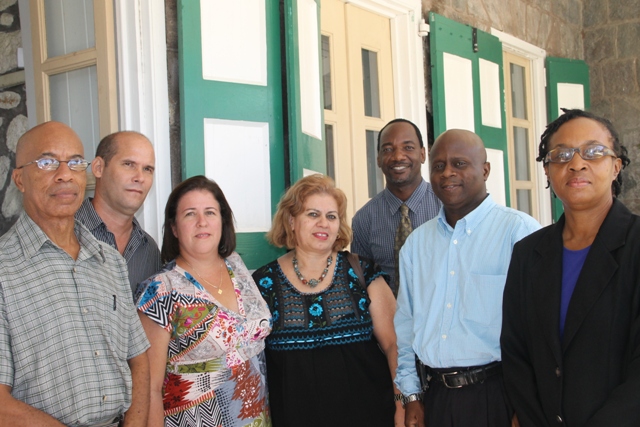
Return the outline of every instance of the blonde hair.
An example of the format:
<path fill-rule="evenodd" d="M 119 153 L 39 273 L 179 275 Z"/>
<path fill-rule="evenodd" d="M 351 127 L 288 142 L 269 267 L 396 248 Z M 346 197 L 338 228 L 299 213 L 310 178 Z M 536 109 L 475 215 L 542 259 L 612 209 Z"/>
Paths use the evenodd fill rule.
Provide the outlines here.
<path fill-rule="evenodd" d="M 266 237 L 270 243 L 278 247 L 295 248 L 296 242 L 295 233 L 291 228 L 290 219 L 303 212 L 305 200 L 310 196 L 317 194 L 327 194 L 333 197 L 338 206 L 339 226 L 338 236 L 333 246 L 333 250 L 339 251 L 345 248 L 351 242 L 352 231 L 346 218 L 346 207 L 347 203 L 346 196 L 343 191 L 335 187 L 334 181 L 329 177 L 319 174 L 314 174 L 301 179 L 288 189 L 279 202 L 276 214 L 274 216 L 272 226 Z"/>

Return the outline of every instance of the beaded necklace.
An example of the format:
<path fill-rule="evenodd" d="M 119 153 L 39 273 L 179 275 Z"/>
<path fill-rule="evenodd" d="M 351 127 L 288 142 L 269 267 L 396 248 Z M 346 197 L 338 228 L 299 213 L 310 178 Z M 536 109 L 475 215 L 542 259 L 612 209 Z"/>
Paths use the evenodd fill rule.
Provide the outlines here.
<path fill-rule="evenodd" d="M 327 259 L 327 264 L 321 275 L 318 279 L 312 279 L 308 280 L 303 277 L 299 269 L 298 265 L 298 261 L 296 257 L 295 252 L 292 260 L 294 272 L 295 272 L 298 278 L 304 285 L 308 285 L 309 287 L 314 288 L 323 281 L 323 279 L 327 276 L 329 268 L 333 260 L 332 254 Z"/>

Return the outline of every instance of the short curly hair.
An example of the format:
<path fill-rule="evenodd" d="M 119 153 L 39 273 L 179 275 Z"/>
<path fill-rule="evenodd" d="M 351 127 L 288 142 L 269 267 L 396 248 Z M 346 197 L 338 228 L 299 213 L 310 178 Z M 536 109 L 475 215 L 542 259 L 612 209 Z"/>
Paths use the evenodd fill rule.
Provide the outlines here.
<path fill-rule="evenodd" d="M 343 249 L 351 242 L 352 232 L 346 217 L 347 199 L 343 191 L 337 188 L 331 178 L 320 174 L 314 174 L 301 179 L 288 189 L 278 204 L 277 212 L 274 216 L 272 226 L 266 236 L 269 242 L 275 246 L 290 249 L 296 248 L 297 243 L 294 231 L 291 229 L 290 218 L 294 217 L 303 212 L 304 204 L 308 197 L 317 194 L 327 194 L 334 198 L 338 206 L 338 215 L 340 223 L 338 237 L 333 245 L 333 250 L 338 251 Z"/>
<path fill-rule="evenodd" d="M 546 129 L 541 137 L 538 154 L 537 161 L 542 162 L 546 166 L 545 158 L 549 151 L 549 145 L 551 137 L 558 131 L 561 126 L 571 120 L 582 117 L 596 121 L 605 127 L 610 134 L 613 145 L 613 149 L 617 157 L 621 159 L 622 163 L 622 168 L 617 177 L 612 183 L 612 193 L 615 197 L 619 195 L 621 191 L 623 180 L 623 176 L 622 169 L 629 165 L 630 161 L 626 147 L 621 144 L 619 138 L 618 134 L 613 125 L 608 119 L 580 109 L 568 109 L 562 108 L 563 114 L 555 120 L 547 125 Z"/>

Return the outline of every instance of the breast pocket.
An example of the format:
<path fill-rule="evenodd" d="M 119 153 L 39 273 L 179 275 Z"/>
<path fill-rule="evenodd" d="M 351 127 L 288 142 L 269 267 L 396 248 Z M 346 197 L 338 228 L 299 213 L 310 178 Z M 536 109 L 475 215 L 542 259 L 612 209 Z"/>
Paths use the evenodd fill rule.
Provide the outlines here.
<path fill-rule="evenodd" d="M 464 284 L 462 299 L 464 316 L 470 321 L 486 326 L 500 330 L 501 322 L 503 292 L 506 279 L 506 275 L 494 275 L 474 274 L 472 273 Z"/>

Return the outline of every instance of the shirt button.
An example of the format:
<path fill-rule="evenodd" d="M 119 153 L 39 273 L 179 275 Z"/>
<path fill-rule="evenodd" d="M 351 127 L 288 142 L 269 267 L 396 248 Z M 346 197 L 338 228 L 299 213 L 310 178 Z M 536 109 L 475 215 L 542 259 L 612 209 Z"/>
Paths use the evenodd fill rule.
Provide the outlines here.
<path fill-rule="evenodd" d="M 74 266 L 73 271 L 75 273 L 77 273 L 77 270 Z"/>
<path fill-rule="evenodd" d="M 563 423 L 563 420 L 561 416 L 559 415 L 556 416 L 556 421 L 559 423 Z"/>
<path fill-rule="evenodd" d="M 456 245 L 457 245 L 458 241 L 457 240 L 453 240 L 453 244 Z"/>
<path fill-rule="evenodd" d="M 448 335 L 444 334 L 442 335 L 442 339 L 446 340 L 447 336 Z"/>
<path fill-rule="evenodd" d="M 106 401 L 107 401 L 107 395 L 104 395 L 102 398 L 103 402 Z"/>
<path fill-rule="evenodd" d="M 451 302 L 450 304 L 449 302 L 446 307 L 450 309 L 452 306 Z"/>
<path fill-rule="evenodd" d="M 559 367 L 558 366 L 555 370 L 555 373 L 558 378 L 562 377 L 561 376 L 561 371 Z"/>
<path fill-rule="evenodd" d="M 450 271 L 450 275 L 452 276 L 456 274 L 455 273 L 454 271 Z"/>
<path fill-rule="evenodd" d="M 95 356 L 99 356 L 100 354 L 100 352 L 98 351 L 96 351 L 94 352 Z"/>
<path fill-rule="evenodd" d="M 88 309 L 84 308 L 83 307 L 82 312 L 83 314 L 87 314 L 88 313 Z"/>
<path fill-rule="evenodd" d="M 471 229 L 467 229 L 466 232 L 469 236 L 471 233 Z"/>

